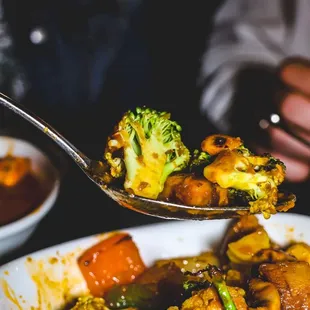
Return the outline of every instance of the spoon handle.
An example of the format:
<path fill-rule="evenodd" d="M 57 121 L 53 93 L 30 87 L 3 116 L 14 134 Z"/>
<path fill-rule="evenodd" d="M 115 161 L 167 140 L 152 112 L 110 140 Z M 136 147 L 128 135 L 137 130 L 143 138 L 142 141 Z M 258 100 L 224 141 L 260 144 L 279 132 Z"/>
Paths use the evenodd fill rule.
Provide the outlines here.
<path fill-rule="evenodd" d="M 68 141 L 58 132 L 50 125 L 41 119 L 36 115 L 32 112 L 20 104 L 16 103 L 12 99 L 0 92 L 0 105 L 4 106 L 20 116 L 32 124 L 39 129 L 45 134 L 51 138 L 55 142 L 73 159 L 78 166 L 84 170 L 90 169 L 91 160 L 74 146 Z"/>

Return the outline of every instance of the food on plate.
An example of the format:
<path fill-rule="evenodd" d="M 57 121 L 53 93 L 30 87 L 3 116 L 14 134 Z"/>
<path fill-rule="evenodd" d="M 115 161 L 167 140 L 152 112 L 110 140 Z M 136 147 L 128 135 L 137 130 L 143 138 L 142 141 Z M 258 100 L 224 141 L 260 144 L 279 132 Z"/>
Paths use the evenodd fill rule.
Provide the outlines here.
<path fill-rule="evenodd" d="M 181 170 L 187 166 L 190 158 L 190 153 L 181 140 L 181 126 L 170 119 L 170 114 L 165 112 L 160 112 L 147 108 L 138 108 L 134 111 L 129 111 L 125 113 L 108 140 L 104 155 L 106 160 L 110 166 L 111 175 L 116 178 L 125 175 L 124 188 L 128 191 L 137 195 L 149 198 L 156 199 L 159 193 L 163 190 L 164 184 L 168 176 L 172 173 Z"/>
<path fill-rule="evenodd" d="M 116 282 L 125 283 L 123 284 L 129 283 L 144 271 L 145 267 L 137 248 L 131 237 L 125 233 L 120 233 L 114 235 L 111 237 L 102 241 L 86 251 L 79 259 L 78 263 L 81 271 L 87 282 L 88 286 L 95 295 L 101 295 L 106 290 L 112 287 Z"/>
<path fill-rule="evenodd" d="M 32 172 L 31 166 L 31 162 L 30 158 L 8 155 L 0 159 L 0 226 L 7 224 L 24 216 L 32 211 L 41 204 L 47 195 L 47 191 L 44 185 Z"/>
<path fill-rule="evenodd" d="M 122 232 L 112 234 L 81 255 L 78 262 L 84 276 L 89 289 L 89 294 L 80 297 L 75 305 L 71 306 L 71 310 L 90 309 L 131 309 L 142 310 L 146 309 L 191 310 L 229 310 L 234 309 L 238 310 L 249 309 L 254 310 L 283 309 L 308 309 L 310 305 L 310 246 L 302 242 L 293 242 L 284 247 L 274 243 L 264 228 L 253 214 L 232 221 L 217 249 L 200 253 L 192 257 L 175 257 L 157 260 L 149 267 L 145 267 L 138 248 L 130 235 Z M 91 257 L 98 263 L 94 268 L 90 262 Z M 87 277 L 87 271 L 91 276 Z M 101 259 L 96 258 L 101 255 Z"/>

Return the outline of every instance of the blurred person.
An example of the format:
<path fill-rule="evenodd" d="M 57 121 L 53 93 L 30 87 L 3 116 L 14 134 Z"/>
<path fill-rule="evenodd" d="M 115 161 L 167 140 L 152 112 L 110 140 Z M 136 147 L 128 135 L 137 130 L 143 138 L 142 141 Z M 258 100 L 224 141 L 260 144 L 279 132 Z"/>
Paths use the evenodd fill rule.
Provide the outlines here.
<path fill-rule="evenodd" d="M 148 92 L 148 79 L 149 61 L 144 34 L 140 31 L 142 4 L 141 0 L 109 0 L 105 1 L 95 0 L 70 0 L 66 1 L 54 0 L 31 0 L 27 1 L 17 0 L 1 0 L 0 8 L 0 90 L 16 99 L 35 112 L 84 150 L 90 154 L 102 152 L 105 138 L 114 126 L 115 119 L 118 119 L 125 110 L 144 103 Z"/>
<path fill-rule="evenodd" d="M 1 20 L 5 30 L 3 34 L 10 39 L 10 47 L 5 49 L 6 54 L 10 61 L 12 75 L 18 78 L 16 83 L 10 80 L 6 74 L 6 85 L 0 84 L 0 90 L 14 97 L 48 121 L 79 146 L 79 139 L 101 143 L 124 111 L 139 105 L 147 105 L 158 109 L 171 111 L 174 118 L 182 123 L 187 122 L 189 128 L 200 128 L 196 118 L 200 117 L 197 108 L 188 110 L 188 102 L 196 101 L 195 94 L 195 81 L 199 64 L 199 54 L 204 43 L 204 37 L 210 28 L 206 25 L 213 13 L 216 1 L 198 1 L 189 7 L 186 3 L 176 1 L 108 0 L 70 0 L 66 1 L 56 0 L 0 0 Z M 196 147 L 201 138 L 194 140 L 190 130 L 184 130 L 183 136 L 186 142 Z M 86 146 L 85 152 L 90 148 Z"/>
<path fill-rule="evenodd" d="M 226 0 L 221 4 L 214 17 L 212 34 L 208 42 L 208 47 L 203 57 L 199 82 L 203 90 L 200 103 L 201 112 L 206 116 L 219 132 L 238 135 L 246 140 L 258 152 L 269 152 L 283 160 L 287 168 L 287 180 L 293 184 L 299 184 L 308 180 L 310 169 L 310 149 L 284 131 L 272 126 L 263 131 L 259 125 L 260 120 L 264 119 L 274 112 L 279 113 L 287 126 L 298 135 L 310 141 L 310 41 L 309 37 L 310 23 L 310 0 L 298 0 L 294 1 L 286 0 Z"/>

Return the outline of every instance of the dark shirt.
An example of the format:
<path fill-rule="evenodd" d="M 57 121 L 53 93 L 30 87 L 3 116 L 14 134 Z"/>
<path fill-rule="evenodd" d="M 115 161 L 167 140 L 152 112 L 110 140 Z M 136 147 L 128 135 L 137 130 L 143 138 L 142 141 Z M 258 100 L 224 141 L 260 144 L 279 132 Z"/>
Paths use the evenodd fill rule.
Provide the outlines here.
<path fill-rule="evenodd" d="M 24 70 L 28 87 L 23 103 L 32 109 L 60 130 L 71 137 L 92 134 L 99 129 L 101 136 L 105 135 L 107 130 L 113 128 L 112 120 L 119 118 L 122 113 L 130 108 L 144 104 L 148 93 L 149 69 L 149 57 L 146 45 L 146 41 L 140 30 L 140 18 L 143 7 L 139 0 L 122 1 L 110 0 L 105 1 L 97 0 L 36 1 L 4 0 L 4 7 L 5 16 L 13 39 L 16 57 Z M 34 35 L 41 36 L 41 41 Z"/>

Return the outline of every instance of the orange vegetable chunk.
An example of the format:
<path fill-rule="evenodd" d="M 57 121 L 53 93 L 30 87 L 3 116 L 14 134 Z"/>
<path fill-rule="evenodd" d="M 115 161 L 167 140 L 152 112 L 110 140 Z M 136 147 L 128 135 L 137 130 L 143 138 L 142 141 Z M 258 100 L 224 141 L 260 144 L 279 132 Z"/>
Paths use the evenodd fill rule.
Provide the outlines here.
<path fill-rule="evenodd" d="M 78 265 L 85 279 L 91 294 L 95 296 L 101 296 L 115 284 L 126 284 L 130 283 L 145 270 L 145 266 L 138 249 L 136 245 L 129 234 L 125 233 L 116 233 L 85 251 L 78 259 Z"/>

